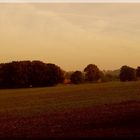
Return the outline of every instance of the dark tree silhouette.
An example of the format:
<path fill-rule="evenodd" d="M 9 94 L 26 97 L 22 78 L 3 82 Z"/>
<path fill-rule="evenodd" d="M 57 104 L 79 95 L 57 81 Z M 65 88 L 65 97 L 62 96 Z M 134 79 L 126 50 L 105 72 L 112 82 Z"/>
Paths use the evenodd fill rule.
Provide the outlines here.
<path fill-rule="evenodd" d="M 33 86 L 31 87 L 36 87 L 51 86 L 55 85 L 63 81 L 64 77 L 64 74 L 60 67 L 57 66 L 53 64 L 47 64 L 40 61 L 31 61 L 33 62 L 27 61 L 15 61 L 13 62 L 4 64 L 0 64 L 0 87 L 3 88 L 13 88 L 28 87 Z"/>
<path fill-rule="evenodd" d="M 120 75 L 120 80 L 123 81 L 135 81 L 136 79 L 136 70 L 135 69 L 125 65 L 126 66 L 122 66 L 121 68 Z"/>
<path fill-rule="evenodd" d="M 138 66 L 136 70 L 136 75 L 139 79 L 140 77 L 140 66 Z"/>
<path fill-rule="evenodd" d="M 72 83 L 77 84 L 84 82 L 83 81 L 83 75 L 81 71 L 76 71 L 71 75 L 70 79 Z"/>
<path fill-rule="evenodd" d="M 97 66 L 93 64 L 89 64 L 84 70 L 85 74 L 85 80 L 89 82 L 94 82 L 99 80 L 101 76 L 100 73 L 101 75 L 99 68 Z"/>
<path fill-rule="evenodd" d="M 62 71 L 60 67 L 59 67 L 54 64 L 47 64 L 46 67 L 47 65 L 46 71 L 46 75 L 47 73 L 46 77 L 48 81 L 47 85 L 48 83 L 48 86 L 52 86 L 58 84 L 58 83 L 62 83 L 64 79 L 64 71 Z"/>

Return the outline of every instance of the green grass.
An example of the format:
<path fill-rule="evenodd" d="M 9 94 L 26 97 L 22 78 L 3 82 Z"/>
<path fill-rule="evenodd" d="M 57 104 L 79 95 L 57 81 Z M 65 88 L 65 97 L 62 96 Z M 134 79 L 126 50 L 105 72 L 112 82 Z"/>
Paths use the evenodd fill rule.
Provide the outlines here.
<path fill-rule="evenodd" d="M 36 113 L 39 113 L 53 111 L 59 111 L 72 108 L 78 108 L 91 106 L 107 104 L 119 103 L 125 101 L 133 100 L 138 101 L 140 100 L 140 82 L 128 82 L 124 83 L 120 82 L 108 82 L 110 83 L 89 84 L 73 85 L 69 85 L 65 86 L 65 85 L 54 87 L 44 88 L 40 88 L 18 89 L 12 89 L 0 90 L 0 113 L 14 113 L 22 115 L 32 115 Z"/>

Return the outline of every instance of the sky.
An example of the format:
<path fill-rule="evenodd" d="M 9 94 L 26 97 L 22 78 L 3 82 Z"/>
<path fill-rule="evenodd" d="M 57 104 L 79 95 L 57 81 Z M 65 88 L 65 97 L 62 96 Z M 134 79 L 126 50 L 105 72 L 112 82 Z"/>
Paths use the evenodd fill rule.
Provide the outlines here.
<path fill-rule="evenodd" d="M 57 3 L 49 4 L 51 3 L 37 4 L 30 3 L 20 4 L 2 4 L 1 2 L 0 7 L 0 63 L 13 61 L 28 60 L 40 60 L 47 63 L 55 63 L 63 69 L 67 71 L 82 70 L 90 63 L 95 64 L 102 70 L 112 70 L 120 68 L 123 65 L 128 65 L 135 68 L 140 64 L 139 59 L 140 61 L 140 4 L 132 4 L 123 3 L 118 4 L 90 3 Z"/>
<path fill-rule="evenodd" d="M 130 3 L 140 3 L 140 0 L 0 0 L 1 3 L 10 3 L 8 2 L 13 3 L 26 3 L 24 2 L 29 3 L 57 3 L 55 2 L 60 3 L 125 3 L 123 2 L 127 3 L 125 2 Z"/>

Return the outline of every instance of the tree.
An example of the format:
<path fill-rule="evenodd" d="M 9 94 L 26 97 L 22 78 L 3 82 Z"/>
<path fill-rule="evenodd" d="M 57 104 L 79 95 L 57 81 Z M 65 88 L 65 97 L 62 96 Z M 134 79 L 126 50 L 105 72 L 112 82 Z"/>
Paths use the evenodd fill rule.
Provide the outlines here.
<path fill-rule="evenodd" d="M 76 71 L 71 75 L 70 79 L 72 83 L 77 84 L 84 82 L 83 81 L 83 75 L 81 71 Z"/>
<path fill-rule="evenodd" d="M 12 83 L 13 85 L 12 80 L 12 76 L 13 72 L 12 65 L 10 64 L 3 64 L 5 63 L 1 64 L 0 77 L 1 81 L 0 79 L 1 84 L 0 82 L 0 87 L 6 88 L 7 87 L 12 87 Z"/>
<path fill-rule="evenodd" d="M 89 64 L 84 70 L 85 74 L 85 80 L 89 82 L 95 82 L 99 80 L 101 75 L 99 74 L 101 74 L 99 68 L 97 66 L 93 64 Z"/>
<path fill-rule="evenodd" d="M 136 75 L 139 79 L 140 77 L 140 66 L 138 66 L 136 70 Z"/>
<path fill-rule="evenodd" d="M 47 73 L 46 77 L 48 82 L 47 83 L 48 86 L 53 86 L 59 83 L 63 83 L 64 79 L 64 72 L 65 71 L 61 70 L 61 68 L 54 64 L 49 63 L 49 64 L 46 65 L 46 75 Z"/>
<path fill-rule="evenodd" d="M 59 67 L 54 64 L 47 64 L 40 61 L 31 61 L 33 62 L 27 61 L 16 61 L 12 62 L 3 64 L 0 64 L 0 88 L 20 88 L 33 86 L 31 87 L 37 87 L 52 86 L 57 84 L 63 82 L 64 76 L 64 74 L 60 67 Z"/>
<path fill-rule="evenodd" d="M 29 77 L 30 85 L 33 87 L 42 87 L 46 86 L 47 82 L 48 82 L 47 77 L 47 70 L 46 72 L 47 67 L 46 67 L 45 63 L 44 63 L 40 61 L 32 61 L 31 63 L 31 67 Z"/>
<path fill-rule="evenodd" d="M 121 68 L 120 75 L 120 80 L 123 81 L 135 81 L 136 79 L 136 70 L 135 69 L 125 65 L 126 66 L 122 66 Z"/>

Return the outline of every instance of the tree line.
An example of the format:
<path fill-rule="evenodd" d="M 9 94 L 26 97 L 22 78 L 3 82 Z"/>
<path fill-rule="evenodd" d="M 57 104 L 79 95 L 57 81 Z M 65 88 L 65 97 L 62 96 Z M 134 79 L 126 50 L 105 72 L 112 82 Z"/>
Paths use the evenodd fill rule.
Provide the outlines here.
<path fill-rule="evenodd" d="M 79 71 L 74 71 L 76 72 L 71 73 L 70 78 L 71 83 L 77 84 L 85 82 L 103 82 L 119 80 L 124 82 L 127 81 L 135 81 L 140 79 L 140 68 L 138 65 L 137 69 L 135 69 L 131 67 L 125 65 L 120 68 L 120 71 L 118 75 L 112 75 L 103 71 L 99 70 L 99 69 L 96 65 L 92 64 L 89 64 L 84 70 L 83 72 Z"/>
<path fill-rule="evenodd" d="M 64 73 L 62 69 L 61 71 L 61 68 L 54 64 L 50 64 L 50 63 L 47 64 L 40 61 L 18 61 L 13 61 L 13 62 L 2 64 L 0 64 L 0 88 L 15 88 L 34 87 L 38 87 L 53 86 L 59 83 L 62 83 L 64 79 Z"/>
<path fill-rule="evenodd" d="M 103 71 L 102 71 L 94 64 L 90 64 L 85 67 L 83 71 L 67 72 L 63 70 L 58 66 L 54 64 L 41 62 L 42 61 L 12 61 L 14 62 L 0 64 L 0 88 L 16 88 L 37 87 L 41 87 L 54 86 L 60 83 L 71 83 L 75 84 L 86 83 L 104 82 L 117 80 L 124 81 L 134 81 L 139 79 L 140 77 L 140 67 L 137 67 L 137 69 L 127 66 L 122 66 L 120 70 L 120 74 L 118 75 L 112 75 Z"/>

